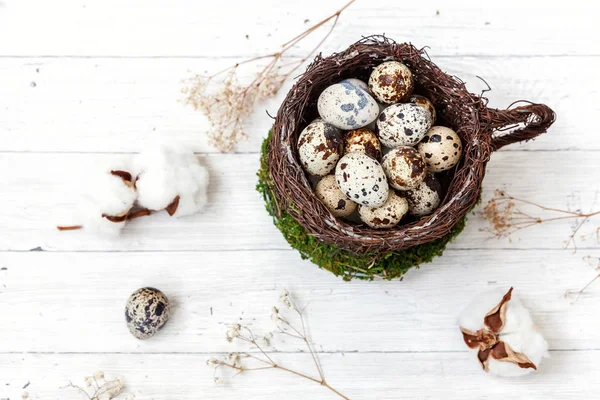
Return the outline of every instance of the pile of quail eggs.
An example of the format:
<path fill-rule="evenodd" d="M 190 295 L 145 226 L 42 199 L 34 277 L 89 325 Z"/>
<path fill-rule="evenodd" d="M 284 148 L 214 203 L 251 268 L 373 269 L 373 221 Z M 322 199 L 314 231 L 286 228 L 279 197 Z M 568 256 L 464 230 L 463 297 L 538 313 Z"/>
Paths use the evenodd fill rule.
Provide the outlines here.
<path fill-rule="evenodd" d="M 431 214 L 440 204 L 442 198 L 441 185 L 434 174 L 452 169 L 460 160 L 463 145 L 455 131 L 447 127 L 434 125 L 436 118 L 435 108 L 428 98 L 413 94 L 414 82 L 410 69 L 399 61 L 389 61 L 374 67 L 367 84 L 359 79 L 347 79 L 326 88 L 319 96 L 317 105 L 320 118 L 315 119 L 299 134 L 298 151 L 301 164 L 308 174 L 319 179 L 315 187 L 315 194 L 334 216 L 352 219 L 356 215 L 371 228 L 382 229 L 394 227 L 409 213 L 418 218 Z"/>

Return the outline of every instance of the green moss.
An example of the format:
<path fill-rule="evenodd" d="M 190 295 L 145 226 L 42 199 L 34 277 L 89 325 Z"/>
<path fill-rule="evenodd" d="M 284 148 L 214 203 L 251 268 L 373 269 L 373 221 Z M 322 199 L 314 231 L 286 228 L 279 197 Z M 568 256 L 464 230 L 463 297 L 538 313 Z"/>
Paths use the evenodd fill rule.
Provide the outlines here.
<path fill-rule="evenodd" d="M 430 261 L 437 256 L 441 256 L 447 244 L 452 240 L 463 230 L 466 220 L 466 216 L 461 219 L 447 236 L 422 245 L 416 246 L 402 251 L 392 252 L 382 256 L 373 254 L 359 255 L 319 241 L 308 233 L 295 219 L 283 210 L 278 214 L 273 193 L 273 185 L 267 163 L 268 148 L 272 132 L 269 132 L 269 136 L 263 142 L 260 168 L 257 174 L 259 179 L 257 189 L 262 195 L 265 201 L 267 211 L 273 218 L 274 223 L 291 246 L 298 251 L 303 259 L 308 259 L 319 266 L 347 280 L 355 278 L 370 280 L 377 276 L 389 280 L 401 277 L 411 268 Z"/>

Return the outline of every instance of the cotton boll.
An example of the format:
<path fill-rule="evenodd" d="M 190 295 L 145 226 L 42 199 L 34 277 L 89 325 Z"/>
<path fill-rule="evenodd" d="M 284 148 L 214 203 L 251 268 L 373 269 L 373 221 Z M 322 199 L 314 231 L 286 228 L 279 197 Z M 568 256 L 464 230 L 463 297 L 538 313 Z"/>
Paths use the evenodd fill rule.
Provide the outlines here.
<path fill-rule="evenodd" d="M 118 235 L 124 226 L 127 215 L 132 208 L 137 198 L 137 193 L 132 181 L 131 174 L 123 170 L 114 169 L 88 174 L 84 184 L 82 198 L 78 206 L 79 221 L 87 231 L 108 233 Z"/>
<path fill-rule="evenodd" d="M 140 206 L 156 211 L 167 209 L 170 215 L 179 217 L 193 214 L 203 209 L 207 202 L 206 190 L 208 185 L 208 172 L 199 162 L 196 156 L 190 151 L 177 144 L 155 144 L 134 158 L 134 167 L 136 174 L 136 185 L 138 192 L 138 202 Z"/>
<path fill-rule="evenodd" d="M 478 357 L 487 352 L 489 356 L 481 363 L 484 370 L 498 376 L 507 377 L 522 376 L 530 373 L 537 369 L 543 358 L 548 356 L 548 345 L 534 324 L 529 312 L 512 292 L 512 287 L 507 294 L 501 289 L 479 294 L 462 313 L 459 319 L 461 330 L 468 346 L 478 353 Z"/>

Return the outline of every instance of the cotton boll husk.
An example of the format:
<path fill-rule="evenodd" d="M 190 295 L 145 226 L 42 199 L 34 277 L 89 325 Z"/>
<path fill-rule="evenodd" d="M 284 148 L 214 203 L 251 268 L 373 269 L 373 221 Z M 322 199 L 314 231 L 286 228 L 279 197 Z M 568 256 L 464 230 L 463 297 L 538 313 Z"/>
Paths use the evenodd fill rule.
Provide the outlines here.
<path fill-rule="evenodd" d="M 134 168 L 137 179 L 136 184 L 138 192 L 138 202 L 140 206 L 153 210 L 163 210 L 172 203 L 176 196 L 180 196 L 179 203 L 174 216 L 180 217 L 193 214 L 203 209 L 207 202 L 206 190 L 208 185 L 208 172 L 199 162 L 195 154 L 178 144 L 168 143 L 156 143 L 134 158 Z"/>
<path fill-rule="evenodd" d="M 528 309 L 523 306 L 520 300 L 513 292 L 510 300 L 507 304 L 505 322 L 498 338 L 509 345 L 513 351 L 524 354 L 538 367 L 544 357 L 548 357 L 548 345 L 534 323 Z M 464 309 L 459 318 L 460 327 L 474 332 L 485 327 L 483 321 L 488 312 L 497 306 L 507 291 L 501 289 L 497 289 L 480 294 Z M 488 361 L 488 368 L 490 373 L 504 377 L 513 377 L 525 375 L 535 371 L 530 368 L 522 368 L 513 363 L 497 360 L 490 357 Z M 471 350 L 476 354 L 478 349 Z M 478 362 L 475 356 L 474 362 Z"/>
<path fill-rule="evenodd" d="M 107 169 L 86 174 L 86 179 L 82 182 L 83 190 L 80 201 L 78 203 L 78 210 L 79 222 L 87 231 L 100 232 L 118 235 L 124 226 L 126 222 L 113 222 L 102 216 L 103 215 L 113 216 L 117 217 L 126 215 L 132 208 L 137 198 L 137 193 L 132 183 L 127 183 L 119 176 L 111 174 L 111 170 L 127 171 L 127 166 L 121 164 L 118 168 Z"/>

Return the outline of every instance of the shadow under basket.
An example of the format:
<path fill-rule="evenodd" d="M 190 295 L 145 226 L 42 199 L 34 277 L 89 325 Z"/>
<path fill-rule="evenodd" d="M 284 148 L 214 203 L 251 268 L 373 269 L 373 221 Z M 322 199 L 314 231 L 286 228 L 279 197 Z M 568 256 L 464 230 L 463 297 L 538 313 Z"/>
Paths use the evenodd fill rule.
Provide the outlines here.
<path fill-rule="evenodd" d="M 478 202 L 486 165 L 493 151 L 513 143 L 529 140 L 545 132 L 555 119 L 555 113 L 546 105 L 520 101 L 505 110 L 488 108 L 486 98 L 468 92 L 462 81 L 445 73 L 427 58 L 425 53 L 410 44 L 400 44 L 382 36 L 372 36 L 357 42 L 344 51 L 325 58 L 318 55 L 287 95 L 279 110 L 272 130 L 263 144 L 258 189 L 263 194 L 268 211 L 290 245 L 315 264 L 347 279 L 399 278 L 410 268 L 441 255 L 447 244 L 463 230 L 467 215 Z M 374 66 L 389 60 L 401 61 L 411 69 L 415 83 L 414 93 L 428 97 L 435 106 L 438 117 L 436 124 L 450 127 L 456 131 L 463 143 L 463 155 L 458 165 L 441 177 L 445 187 L 442 203 L 431 215 L 415 220 L 402 221 L 396 228 L 380 230 L 334 217 L 321 203 L 314 193 L 309 179 L 299 161 L 297 145 L 299 133 L 317 116 L 317 98 L 325 88 L 346 78 L 357 78 L 367 81 Z"/>

